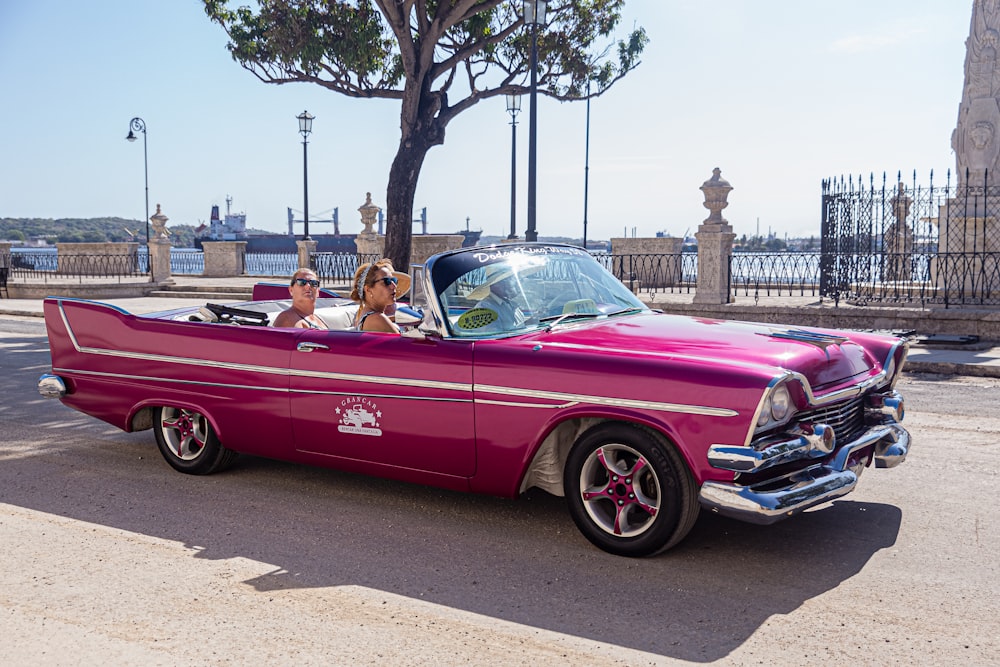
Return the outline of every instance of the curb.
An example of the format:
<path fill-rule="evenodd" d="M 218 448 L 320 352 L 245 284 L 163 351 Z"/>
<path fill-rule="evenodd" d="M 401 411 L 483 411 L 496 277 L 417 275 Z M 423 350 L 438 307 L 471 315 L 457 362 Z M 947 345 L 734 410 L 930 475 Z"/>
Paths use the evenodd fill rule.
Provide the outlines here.
<path fill-rule="evenodd" d="M 6 315 L 10 316 L 43 318 L 44 314 L 40 312 L 32 311 L 25 311 L 4 309 L 0 309 L 0 316 Z"/>
<path fill-rule="evenodd" d="M 907 374 L 921 373 L 951 375 L 955 375 L 996 378 L 1000 378 L 1000 368 L 987 365 L 965 364 L 950 362 L 916 361 L 907 359 L 903 372 Z"/>

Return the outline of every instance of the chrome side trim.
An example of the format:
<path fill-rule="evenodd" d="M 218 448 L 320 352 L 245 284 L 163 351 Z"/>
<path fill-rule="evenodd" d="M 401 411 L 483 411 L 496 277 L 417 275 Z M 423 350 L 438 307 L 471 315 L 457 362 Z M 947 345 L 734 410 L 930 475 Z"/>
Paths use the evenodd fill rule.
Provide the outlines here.
<path fill-rule="evenodd" d="M 83 376 L 116 379 L 121 379 L 172 384 L 177 384 L 249 390 L 289 393 L 291 391 L 286 387 L 270 387 L 266 386 L 198 381 L 186 379 L 175 379 L 159 377 L 83 370 L 64 368 L 52 369 L 62 373 Z"/>
<path fill-rule="evenodd" d="M 466 383 L 458 383 L 383 376 L 354 374 L 318 371 L 310 371 L 289 369 L 285 372 L 291 377 L 297 377 L 383 384 L 388 382 L 400 386 L 457 391 L 467 393 L 473 391 L 473 385 Z"/>
<path fill-rule="evenodd" d="M 565 409 L 579 404 L 575 402 L 568 402 L 560 404 L 548 404 L 544 405 L 540 404 L 509 401 L 492 400 L 486 399 L 475 399 L 476 404 L 493 405 L 509 407 L 532 408 L 555 409 Z"/>
<path fill-rule="evenodd" d="M 358 391 L 333 391 L 293 389 L 286 387 L 272 387 L 260 385 L 254 385 L 198 381 L 186 379 L 176 379 L 157 377 L 60 368 L 54 370 L 65 373 L 84 376 L 134 380 L 155 383 L 176 384 L 258 391 L 276 392 L 290 394 L 324 395 L 339 396 L 351 396 L 358 395 Z M 393 394 L 366 393 L 365 396 L 380 398 L 423 401 L 466 403 L 471 403 L 473 399 L 461 398 L 450 398 L 405 396 Z"/>
<path fill-rule="evenodd" d="M 474 389 L 479 392 L 581 403 L 585 403 L 618 407 L 626 407 L 656 411 L 671 412 L 719 417 L 734 417 L 740 415 L 737 411 L 725 408 L 667 403 L 629 399 L 526 389 L 477 384 Z"/>

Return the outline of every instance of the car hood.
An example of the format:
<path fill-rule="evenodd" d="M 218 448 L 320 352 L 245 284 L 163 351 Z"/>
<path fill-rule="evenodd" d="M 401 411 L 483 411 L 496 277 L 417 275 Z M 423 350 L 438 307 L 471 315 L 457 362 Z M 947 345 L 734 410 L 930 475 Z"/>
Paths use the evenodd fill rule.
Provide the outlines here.
<path fill-rule="evenodd" d="M 537 336 L 544 344 L 565 347 L 584 347 L 592 351 L 645 356 L 679 361 L 711 359 L 718 364 L 744 368 L 765 367 L 777 372 L 788 370 L 804 375 L 815 390 L 881 370 L 880 362 L 859 344 L 850 340 L 845 332 L 802 327 L 731 321 L 652 313 L 645 313 L 586 322 L 561 324 Z"/>

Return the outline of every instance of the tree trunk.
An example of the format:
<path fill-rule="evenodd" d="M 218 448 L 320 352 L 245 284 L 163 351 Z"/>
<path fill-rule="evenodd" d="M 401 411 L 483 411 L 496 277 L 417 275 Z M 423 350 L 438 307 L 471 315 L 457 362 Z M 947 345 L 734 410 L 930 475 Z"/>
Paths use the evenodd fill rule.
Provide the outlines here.
<path fill-rule="evenodd" d="M 430 146 L 401 143 L 390 169 L 389 181 L 390 185 L 386 195 L 387 217 L 385 247 L 384 255 L 392 261 L 396 271 L 408 272 L 410 259 L 413 215 L 413 205 L 417 183 L 424 159 Z"/>

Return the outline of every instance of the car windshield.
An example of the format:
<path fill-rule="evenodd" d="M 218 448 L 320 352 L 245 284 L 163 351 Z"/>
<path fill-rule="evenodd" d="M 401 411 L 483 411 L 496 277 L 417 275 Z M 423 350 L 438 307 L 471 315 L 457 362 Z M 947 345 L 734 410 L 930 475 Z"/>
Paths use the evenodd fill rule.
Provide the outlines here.
<path fill-rule="evenodd" d="M 637 312 L 647 308 L 623 284 L 606 270 L 587 252 L 573 246 L 514 245 L 476 249 L 441 257 L 432 265 L 432 279 L 452 336 L 477 337 L 517 334 L 542 327 Z"/>

